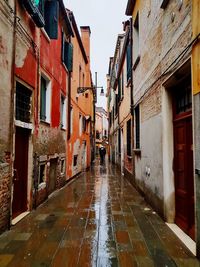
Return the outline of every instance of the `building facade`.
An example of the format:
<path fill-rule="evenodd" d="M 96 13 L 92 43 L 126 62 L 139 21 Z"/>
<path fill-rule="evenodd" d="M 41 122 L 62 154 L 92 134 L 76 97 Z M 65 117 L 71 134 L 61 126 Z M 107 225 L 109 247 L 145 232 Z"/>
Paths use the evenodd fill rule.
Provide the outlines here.
<path fill-rule="evenodd" d="M 67 179 L 69 179 L 80 173 L 80 172 L 86 170 L 90 166 L 91 160 L 91 151 L 92 141 L 94 133 L 94 94 L 90 69 L 90 28 L 86 26 L 81 27 L 81 35 L 80 35 L 73 13 L 69 11 L 69 15 L 71 20 L 72 25 L 74 34 L 72 41 L 74 49 L 73 64 L 73 71 L 71 75 L 72 82 L 71 86 L 70 105 L 70 129 L 68 142 L 67 147 L 68 151 L 67 166 Z M 90 88 L 82 93 L 78 95 L 78 88 Z"/>
<path fill-rule="evenodd" d="M 127 126 L 130 131 L 131 140 L 130 157 L 132 164 L 128 175 L 130 180 L 145 197 L 158 213 L 169 223 L 174 223 L 197 243 L 197 255 L 199 248 L 199 209 L 198 205 L 199 187 L 198 181 L 199 143 L 199 125 L 198 120 L 199 102 L 199 25 L 197 17 L 199 13 L 199 3 L 192 1 L 158 1 L 129 0 L 127 4 L 126 15 L 130 16 L 129 21 L 130 25 L 129 29 L 130 33 L 129 43 L 126 47 L 127 53 L 131 44 L 131 51 L 129 58 L 131 64 L 130 85 L 130 94 L 123 98 L 114 108 L 114 104 L 120 81 L 120 65 L 113 56 L 110 65 L 115 64 L 118 68 L 118 74 L 110 72 L 107 92 L 116 91 L 108 94 L 109 111 L 111 114 L 113 109 L 119 110 L 118 121 L 116 115 L 110 114 L 109 137 L 112 143 L 111 148 L 112 161 L 122 165 L 124 159 L 122 170 L 126 169 L 124 157 L 122 161 L 118 156 L 116 151 L 120 152 L 128 148 L 123 136 L 121 140 L 117 142 L 117 133 L 124 119 L 128 114 L 123 103 L 127 106 L 131 107 L 129 115 L 131 125 Z M 123 48 L 118 61 L 123 62 Z M 120 51 L 122 40 L 116 48 Z M 112 86 L 112 76 L 117 84 Z M 122 139 L 123 143 L 120 151 L 119 144 Z M 127 170 L 123 171 L 127 174 Z"/>
<path fill-rule="evenodd" d="M 130 41 L 130 33 L 129 20 L 124 23 L 124 33 L 119 35 L 118 35 L 114 57 L 110 59 L 109 69 L 107 77 L 107 95 L 108 99 L 109 121 L 109 135 L 110 155 L 111 161 L 117 164 L 121 169 L 122 174 L 126 173 L 127 177 L 131 176 L 132 180 L 133 167 L 132 152 L 132 122 L 131 103 L 132 105 L 131 96 L 131 65 L 130 54 L 131 50 Z"/>
<path fill-rule="evenodd" d="M 70 130 L 69 124 L 77 121 L 73 118 L 70 123 L 71 97 L 71 89 L 73 88 L 74 78 L 80 74 L 72 54 L 76 54 L 76 61 L 81 55 L 73 52 L 73 42 L 76 48 L 77 37 L 73 27 L 73 22 L 62 1 L 37 1 L 27 0 L 22 2 L 18 1 L 8 1 L 0 0 L 1 19 L 0 36 L 0 68 L 1 72 L 0 99 L 0 111 L 2 115 L 0 119 L 0 233 L 40 204 L 53 192 L 63 186 L 67 181 L 67 161 L 70 157 L 67 150 L 68 146 L 67 142 Z M 84 133 L 84 140 L 81 148 L 85 157 L 82 161 L 85 167 L 89 166 L 90 158 L 90 143 L 93 137 L 91 133 L 94 128 L 93 109 L 93 100 L 88 92 L 89 97 L 81 100 L 84 104 L 80 107 L 82 119 L 78 118 L 83 127 L 87 129 Z M 81 44 L 84 52 L 84 60 L 89 62 L 89 36 L 90 32 L 88 27 L 83 27 Z M 83 64 L 86 85 L 91 85 L 90 64 Z M 92 108 L 88 104 L 91 100 Z M 73 64 L 76 69 L 73 71 Z"/>
<path fill-rule="evenodd" d="M 95 120 L 96 140 L 96 154 L 98 154 L 99 148 L 102 145 L 106 147 L 108 146 L 108 118 L 107 113 L 103 107 L 96 107 L 95 112 L 96 110 L 95 115 L 96 119 Z"/>

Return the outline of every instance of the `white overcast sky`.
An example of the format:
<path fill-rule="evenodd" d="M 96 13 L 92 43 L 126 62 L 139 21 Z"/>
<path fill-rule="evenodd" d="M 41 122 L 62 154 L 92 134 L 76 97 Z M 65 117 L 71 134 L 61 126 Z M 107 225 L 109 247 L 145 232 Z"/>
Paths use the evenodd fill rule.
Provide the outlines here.
<path fill-rule="evenodd" d="M 103 86 L 106 92 L 106 75 L 108 71 L 109 57 L 113 56 L 117 38 L 118 34 L 123 32 L 122 22 L 129 18 L 125 15 L 125 11 L 128 0 L 64 0 L 65 6 L 69 9 L 73 11 L 76 21 L 78 26 L 90 26 L 91 30 L 91 69 L 93 78 L 93 82 L 95 82 L 95 73 L 97 70 L 98 76 L 98 86 Z M 98 99 L 97 106 L 102 106 L 106 109 L 106 98 L 99 96 L 100 92 L 100 88 L 98 91 Z"/>

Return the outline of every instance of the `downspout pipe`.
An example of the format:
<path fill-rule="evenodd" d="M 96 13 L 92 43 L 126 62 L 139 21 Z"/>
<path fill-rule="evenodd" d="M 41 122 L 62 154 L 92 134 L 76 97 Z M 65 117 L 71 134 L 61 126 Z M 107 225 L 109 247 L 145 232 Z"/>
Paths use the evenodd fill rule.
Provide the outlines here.
<path fill-rule="evenodd" d="M 11 80 L 11 92 L 10 111 L 10 155 L 11 159 L 10 168 L 10 200 L 9 219 L 9 230 L 12 222 L 12 203 L 13 195 L 12 197 L 13 192 L 12 187 L 13 189 L 14 170 L 14 130 L 15 132 L 14 128 L 15 108 L 15 83 L 15 67 L 16 47 L 16 26 L 17 22 L 16 9 L 17 1 L 15 0 L 14 3 L 14 9 L 13 16 L 14 14 L 13 29 L 13 42 L 12 47 L 13 45 L 12 54 L 12 61 Z"/>
<path fill-rule="evenodd" d="M 131 60 L 130 58 L 131 64 L 131 69 L 130 82 L 131 98 L 131 104 L 130 109 L 132 117 L 133 120 L 134 114 L 134 107 L 133 92 L 133 73 L 132 69 L 133 65 L 133 33 L 132 22 L 132 18 L 130 18 L 130 24 L 129 28 L 130 26 L 129 37 L 130 46 L 131 54 Z"/>

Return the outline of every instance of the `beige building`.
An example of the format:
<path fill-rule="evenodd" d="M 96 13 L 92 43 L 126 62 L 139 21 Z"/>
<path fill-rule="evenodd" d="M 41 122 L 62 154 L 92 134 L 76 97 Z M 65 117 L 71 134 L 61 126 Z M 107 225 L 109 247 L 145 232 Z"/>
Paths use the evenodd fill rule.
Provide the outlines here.
<path fill-rule="evenodd" d="M 95 110 L 95 122 L 96 140 L 96 152 L 98 155 L 98 150 L 100 145 L 108 146 L 108 120 L 107 113 L 103 107 L 96 107 Z"/>
<path fill-rule="evenodd" d="M 187 1 L 160 1 L 128 0 L 126 10 L 126 15 L 130 16 L 129 22 L 124 23 L 124 33 L 118 36 L 114 55 L 110 60 L 108 82 L 109 135 L 112 161 L 119 165 L 124 173 L 155 209 L 168 223 L 174 223 L 197 243 L 197 253 L 199 249 L 199 209 L 198 204 L 199 172 L 199 141 L 198 134 L 199 124 L 199 88 L 198 84 L 199 78 L 198 56 L 199 42 L 199 26 L 197 22 L 198 6 L 197 2 Z M 123 94 L 121 79 L 127 71 L 128 60 L 130 60 L 131 67 L 130 80 L 123 81 L 124 90 Z M 127 154 L 127 142 L 129 136 L 131 147 Z M 132 169 L 125 165 L 130 160 Z M 126 36 L 129 30 L 129 38 Z M 130 125 L 126 124 L 130 119 Z"/>

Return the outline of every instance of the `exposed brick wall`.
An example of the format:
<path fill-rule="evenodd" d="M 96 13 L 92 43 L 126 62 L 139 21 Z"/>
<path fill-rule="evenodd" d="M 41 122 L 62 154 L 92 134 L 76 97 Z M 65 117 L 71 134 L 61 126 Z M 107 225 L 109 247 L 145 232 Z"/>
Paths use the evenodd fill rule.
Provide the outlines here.
<path fill-rule="evenodd" d="M 158 87 L 153 89 L 148 92 L 143 101 L 141 105 L 141 120 L 143 123 L 146 119 L 147 120 L 153 116 L 154 116 L 161 112 L 161 88 L 160 86 Z"/>
<path fill-rule="evenodd" d="M 10 176 L 11 178 L 10 168 L 9 164 L 5 163 L 4 164 L 0 164 L 0 204 L 1 202 L 0 209 L 0 232 L 1 234 L 4 230 L 8 229 L 10 222 L 10 213 L 11 197 L 11 193 Z"/>

